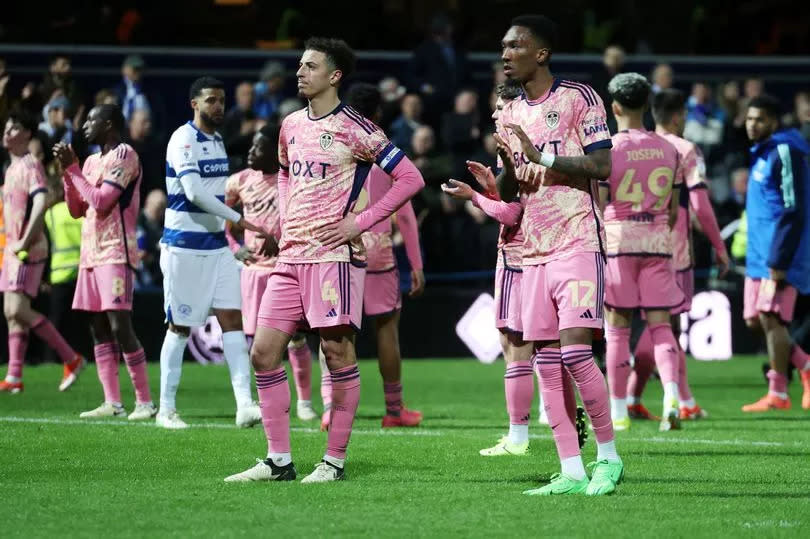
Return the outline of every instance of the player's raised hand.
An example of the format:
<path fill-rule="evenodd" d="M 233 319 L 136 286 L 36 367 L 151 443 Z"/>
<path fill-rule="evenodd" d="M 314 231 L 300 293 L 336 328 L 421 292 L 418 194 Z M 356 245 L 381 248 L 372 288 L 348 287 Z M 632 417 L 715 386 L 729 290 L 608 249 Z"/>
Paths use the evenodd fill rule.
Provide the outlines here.
<path fill-rule="evenodd" d="M 63 169 L 67 169 L 69 166 L 78 161 L 78 160 L 73 150 L 71 145 L 60 142 L 55 145 L 53 149 L 53 154 L 60 163 Z"/>
<path fill-rule="evenodd" d="M 350 241 L 360 236 L 362 231 L 356 223 L 356 214 L 350 212 L 340 221 L 322 226 L 316 230 L 315 236 L 326 248 L 333 249 Z"/>
<path fill-rule="evenodd" d="M 540 151 L 536 148 L 520 125 L 512 123 L 506 125 L 518 138 L 520 142 L 522 150 L 527 159 L 535 163 L 539 164 L 541 159 Z"/>
<path fill-rule="evenodd" d="M 469 184 L 452 179 L 449 179 L 447 182 L 442 184 L 441 187 L 444 192 L 458 199 L 465 200 L 471 200 L 475 192 Z"/>
<path fill-rule="evenodd" d="M 468 171 L 470 172 L 486 193 L 497 193 L 497 188 L 495 176 L 490 167 L 487 167 L 478 162 L 472 161 L 466 161 Z"/>
<path fill-rule="evenodd" d="M 256 262 L 253 252 L 246 246 L 241 246 L 234 256 L 237 260 L 248 266 L 251 264 Z"/>
<path fill-rule="evenodd" d="M 411 272 L 411 288 L 409 293 L 409 297 L 417 297 L 421 296 L 424 292 L 425 284 L 425 277 L 422 269 L 418 270 L 414 269 Z"/>
<path fill-rule="evenodd" d="M 513 153 L 509 144 L 498 132 L 492 134 L 495 141 L 496 141 L 498 154 L 502 161 L 504 168 L 513 172 L 514 172 L 515 166 L 513 157 Z"/>

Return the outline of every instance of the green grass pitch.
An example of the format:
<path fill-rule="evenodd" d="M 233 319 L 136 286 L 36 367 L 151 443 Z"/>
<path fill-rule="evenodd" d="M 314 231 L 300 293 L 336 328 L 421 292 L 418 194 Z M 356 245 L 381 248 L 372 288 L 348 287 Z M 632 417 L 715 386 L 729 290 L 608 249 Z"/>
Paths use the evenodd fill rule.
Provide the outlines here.
<path fill-rule="evenodd" d="M 404 366 L 405 401 L 411 407 L 422 410 L 426 418 L 421 428 L 380 432 L 383 394 L 375 362 L 362 360 L 362 398 L 348 456 L 345 482 L 324 485 L 278 484 L 224 484 L 223 477 L 249 467 L 267 451 L 262 427 L 239 431 L 233 424 L 233 399 L 226 367 L 185 364 L 178 401 L 182 417 L 194 425 L 190 430 L 172 432 L 123 420 L 82 423 L 77 413 L 97 406 L 103 397 L 92 367 L 67 394 L 56 391 L 61 371 L 56 365 L 26 369 L 26 391 L 19 395 L 0 395 L 0 515 L 3 537 L 384 537 L 731 537 L 810 536 L 810 413 L 800 409 L 800 384 L 792 382 L 793 411 L 743 416 L 739 406 L 760 397 L 765 389 L 758 358 L 737 358 L 729 362 L 688 362 L 695 395 L 712 417 L 685 425 L 681 432 L 659 433 L 654 422 L 635 422 L 629 431 L 617 434 L 618 448 L 626 464 L 627 476 L 614 497 L 524 497 L 521 492 L 547 480 L 559 468 L 549 429 L 532 420 L 530 457 L 483 458 L 477 451 L 494 443 L 507 427 L 503 393 L 503 364 L 484 366 L 472 360 L 407 361 Z M 292 446 L 299 479 L 310 472 L 325 450 L 326 434 L 293 418 Z M 645 402 L 654 412 L 660 409 L 661 385 L 651 380 Z M 120 373 L 126 406 L 131 410 L 133 395 L 123 365 Z M 587 462 L 596 456 L 593 436 L 583 450 Z M 152 388 L 158 393 L 159 367 L 151 363 Z M 318 373 L 315 367 L 313 395 L 318 402 Z"/>

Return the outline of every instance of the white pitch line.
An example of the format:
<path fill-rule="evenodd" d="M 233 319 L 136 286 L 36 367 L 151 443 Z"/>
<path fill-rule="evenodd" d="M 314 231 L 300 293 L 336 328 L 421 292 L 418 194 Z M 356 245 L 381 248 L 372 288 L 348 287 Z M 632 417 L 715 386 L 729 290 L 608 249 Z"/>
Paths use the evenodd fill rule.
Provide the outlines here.
<path fill-rule="evenodd" d="M 799 442 L 792 443 L 765 441 L 754 441 L 734 439 L 728 440 L 694 439 L 686 437 L 675 437 L 655 436 L 644 438 L 619 436 L 620 441 L 661 444 L 694 444 L 724 446 L 777 447 L 797 447 L 807 445 Z M 141 421 L 135 422 L 111 420 L 86 420 L 63 418 L 34 418 L 15 416 L 0 416 L 0 422 L 13 423 L 43 424 L 62 425 L 136 427 L 158 428 L 153 421 Z M 366 435 L 432 437 L 446 436 L 450 437 L 462 435 L 457 431 L 430 430 L 423 428 L 414 429 L 353 429 L 352 434 Z M 216 423 L 189 423 L 190 428 L 238 429 L 234 424 Z M 319 429 L 304 427 L 291 427 L 291 432 L 318 433 Z M 534 439 L 549 440 L 553 438 L 550 434 L 531 434 L 530 438 Z M 469 437 L 469 433 L 464 433 L 464 437 Z"/>
<path fill-rule="evenodd" d="M 100 420 L 87 420 L 63 418 L 33 418 L 14 416 L 0 416 L 0 422 L 63 425 L 100 426 L 135 427 L 158 428 L 156 424 L 152 421 Z M 370 434 L 388 436 L 441 436 L 442 432 L 422 429 L 397 430 L 379 429 L 353 429 L 352 434 Z M 189 423 L 189 427 L 198 429 L 205 428 L 235 430 L 240 428 L 235 425 L 223 423 Z M 291 432 L 320 433 L 319 429 L 304 427 L 291 427 Z"/>

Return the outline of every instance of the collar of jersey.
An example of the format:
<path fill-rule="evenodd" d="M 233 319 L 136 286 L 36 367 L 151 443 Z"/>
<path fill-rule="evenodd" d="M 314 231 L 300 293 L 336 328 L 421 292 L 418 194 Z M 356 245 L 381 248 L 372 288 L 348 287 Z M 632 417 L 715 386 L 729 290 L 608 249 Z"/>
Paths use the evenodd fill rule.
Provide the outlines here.
<path fill-rule="evenodd" d="M 312 118 L 309 113 L 310 112 L 308 106 L 306 108 L 307 116 L 309 120 L 314 121 L 318 121 L 328 117 L 336 114 L 341 111 L 345 107 L 344 103 L 340 102 L 332 111 L 320 117 L 316 118 Z"/>
<path fill-rule="evenodd" d="M 522 96 L 525 101 L 531 106 L 537 105 L 542 103 L 546 101 L 556 90 L 559 86 L 561 84 L 562 80 L 556 77 L 554 77 L 552 84 L 548 92 L 535 100 L 530 100 L 526 94 L 522 91 Z"/>
<path fill-rule="evenodd" d="M 186 123 L 190 126 L 196 131 L 197 135 L 197 142 L 208 142 L 212 140 L 221 142 L 222 138 L 217 134 L 215 133 L 212 137 L 204 133 L 196 127 L 193 123 L 194 122 L 190 120 Z"/>

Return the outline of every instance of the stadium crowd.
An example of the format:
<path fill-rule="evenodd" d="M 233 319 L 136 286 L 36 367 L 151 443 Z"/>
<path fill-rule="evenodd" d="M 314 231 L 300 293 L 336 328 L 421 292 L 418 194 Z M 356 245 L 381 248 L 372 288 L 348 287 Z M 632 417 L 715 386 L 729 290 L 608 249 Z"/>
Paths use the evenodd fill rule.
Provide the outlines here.
<path fill-rule="evenodd" d="M 496 149 L 491 118 L 496 98 L 495 89 L 505 78 L 498 62 L 493 67 L 489 93 L 477 90 L 483 86 L 473 84 L 466 53 L 454 44 L 452 22 L 441 16 L 434 18 L 424 41 L 413 52 L 407 75 L 402 80 L 389 76 L 376 81 L 384 99 L 382 126 L 393 142 L 406 152 L 425 177 L 426 187 L 413 203 L 422 231 L 426 273 L 488 270 L 497 244 L 498 225 L 471 204 L 451 199 L 439 186 L 449 178 L 458 178 L 478 188 L 466 168 L 468 158 L 495 167 Z M 127 123 L 125 137 L 141 158 L 143 169 L 139 231 L 141 258 L 138 287 L 161 286 L 157 251 L 165 205 L 165 148 L 171 129 L 164 98 L 151 86 L 144 58 L 133 54 L 122 59 L 120 84 L 88 94 L 93 82 L 74 75 L 70 55 L 54 54 L 40 80 L 33 80 L 7 71 L 4 58 L 0 58 L 0 122 L 4 123 L 10 107 L 21 106 L 36 113 L 40 120 L 39 131 L 32 142 L 32 153 L 43 161 L 55 186 L 62 174 L 48 149 L 59 141 L 72 144 L 81 159 L 96 150 L 84 140 L 80 127 L 93 104 L 114 103 L 121 106 Z M 747 102 L 766 91 L 766 82 L 760 78 L 729 80 L 717 85 L 704 82 L 683 83 L 670 65 L 658 64 L 649 73 L 654 92 L 675 86 L 689 93 L 685 138 L 697 144 L 704 153 L 712 197 L 721 227 L 739 218 L 744 206 L 748 169 L 748 143 L 743 126 Z M 233 173 L 246 167 L 246 156 L 253 136 L 264 124 L 279 124 L 284 117 L 305 106 L 294 90 L 294 73 L 277 60 L 269 60 L 253 80 L 245 80 L 227 89 L 228 109 L 222 132 Z M 607 83 L 613 75 L 625 71 L 625 52 L 618 44 L 605 48 L 602 67 L 588 80 L 607 104 Z M 796 126 L 810 140 L 810 91 L 799 91 L 785 107 L 784 126 Z M 710 266 L 708 243 L 697 242 L 698 267 Z M 744 241 L 732 253 L 736 259 L 744 257 Z M 4 172 L 9 163 L 8 156 L 0 154 Z M 652 115 L 647 113 L 645 125 L 653 129 Z M 616 123 L 611 116 L 609 126 L 615 133 Z"/>

